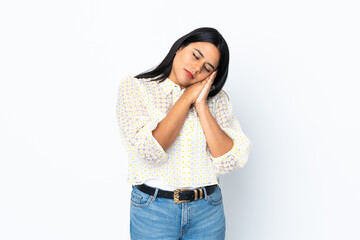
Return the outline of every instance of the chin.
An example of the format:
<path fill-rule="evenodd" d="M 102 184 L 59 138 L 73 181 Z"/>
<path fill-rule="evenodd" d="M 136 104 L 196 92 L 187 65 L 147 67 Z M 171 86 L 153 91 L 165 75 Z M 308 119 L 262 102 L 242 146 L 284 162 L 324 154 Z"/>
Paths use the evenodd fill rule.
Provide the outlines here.
<path fill-rule="evenodd" d="M 189 81 L 186 75 L 185 77 L 184 77 L 180 79 L 179 78 L 179 83 L 184 86 L 185 86 L 189 85 Z"/>
<path fill-rule="evenodd" d="M 182 80 L 178 83 L 182 84 L 180 85 L 186 88 L 189 84 L 186 82 Z"/>

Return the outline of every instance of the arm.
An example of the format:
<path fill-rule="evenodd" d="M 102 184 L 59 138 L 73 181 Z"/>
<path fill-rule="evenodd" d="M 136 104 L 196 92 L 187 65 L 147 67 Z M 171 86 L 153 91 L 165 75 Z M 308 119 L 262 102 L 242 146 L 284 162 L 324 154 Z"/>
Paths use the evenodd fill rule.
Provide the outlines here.
<path fill-rule="evenodd" d="M 140 157 L 145 161 L 149 161 L 153 164 L 161 164 L 166 162 L 168 156 L 162 147 L 153 136 L 152 131 L 158 126 L 158 120 L 149 113 L 151 111 L 151 107 L 147 101 L 146 96 L 146 90 L 141 86 L 137 79 L 136 79 L 129 76 L 122 79 L 118 89 L 118 98 L 116 108 L 116 113 L 119 130 L 122 142 L 129 154 L 135 154 Z"/>
<path fill-rule="evenodd" d="M 208 106 L 203 104 L 197 105 L 196 111 L 197 110 L 204 133 L 208 144 L 210 157 L 213 162 L 217 172 L 221 174 L 227 173 L 234 169 L 241 167 L 244 167 L 248 159 L 249 153 L 252 146 L 252 143 L 243 132 L 238 121 L 236 119 L 232 111 L 232 104 L 222 89 L 214 99 L 214 115 L 211 114 Z"/>
<path fill-rule="evenodd" d="M 206 139 L 211 155 L 216 158 L 223 155 L 232 149 L 234 144 L 232 139 L 222 130 L 210 112 L 208 105 L 205 103 L 200 105 L 196 108 Z"/>
<path fill-rule="evenodd" d="M 153 136 L 154 136 L 165 151 L 171 146 L 179 134 L 182 127 L 191 105 L 191 99 L 187 95 L 183 94 L 176 102 L 166 116 L 157 126 L 152 132 Z"/>

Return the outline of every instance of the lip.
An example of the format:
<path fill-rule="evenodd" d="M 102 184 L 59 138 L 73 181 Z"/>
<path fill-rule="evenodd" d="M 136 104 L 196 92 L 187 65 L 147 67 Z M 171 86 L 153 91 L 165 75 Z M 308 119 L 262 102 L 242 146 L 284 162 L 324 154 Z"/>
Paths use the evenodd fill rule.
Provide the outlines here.
<path fill-rule="evenodd" d="M 194 77 L 192 73 L 185 69 L 186 74 L 192 79 L 194 79 Z"/>

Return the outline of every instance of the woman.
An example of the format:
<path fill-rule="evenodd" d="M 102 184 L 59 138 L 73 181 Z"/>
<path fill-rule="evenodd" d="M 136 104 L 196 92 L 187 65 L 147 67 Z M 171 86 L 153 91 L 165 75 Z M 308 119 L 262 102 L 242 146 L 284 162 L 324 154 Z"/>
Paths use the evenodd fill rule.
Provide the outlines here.
<path fill-rule="evenodd" d="M 132 184 L 130 215 L 130 231 L 132 239 L 225 239 L 225 218 L 221 190 L 219 186 L 219 175 L 244 166 L 246 164 L 252 143 L 245 135 L 233 114 L 230 100 L 222 88 L 227 78 L 229 59 L 228 46 L 221 34 L 215 28 L 198 28 L 178 39 L 173 45 L 164 60 L 155 69 L 133 76 L 127 76 L 121 81 L 118 93 L 117 116 L 123 143 L 129 153 L 128 182 Z"/>

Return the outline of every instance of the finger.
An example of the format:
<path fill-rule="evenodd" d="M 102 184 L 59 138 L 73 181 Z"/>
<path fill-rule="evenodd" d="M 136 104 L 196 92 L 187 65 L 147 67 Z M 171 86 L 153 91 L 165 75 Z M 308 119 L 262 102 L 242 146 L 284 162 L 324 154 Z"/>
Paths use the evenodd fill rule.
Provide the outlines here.
<path fill-rule="evenodd" d="M 210 87 L 212 85 L 213 81 L 213 79 L 211 78 L 207 80 L 205 85 L 207 86 L 205 87 Z"/>
<path fill-rule="evenodd" d="M 217 70 L 213 72 L 212 77 L 214 80 L 217 74 Z"/>
<path fill-rule="evenodd" d="M 215 77 L 214 74 L 214 72 L 212 72 L 209 76 L 204 79 L 206 81 L 211 79 Z"/>

